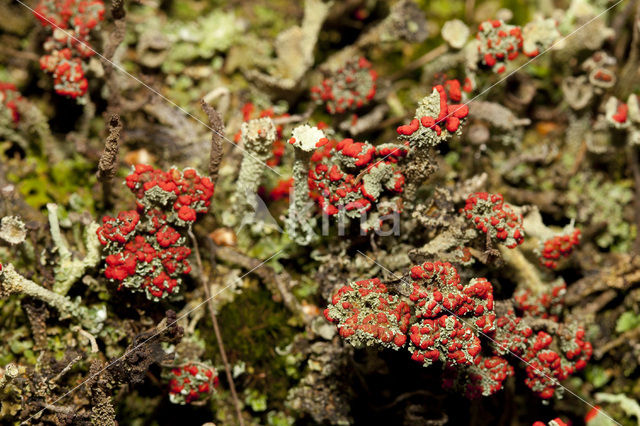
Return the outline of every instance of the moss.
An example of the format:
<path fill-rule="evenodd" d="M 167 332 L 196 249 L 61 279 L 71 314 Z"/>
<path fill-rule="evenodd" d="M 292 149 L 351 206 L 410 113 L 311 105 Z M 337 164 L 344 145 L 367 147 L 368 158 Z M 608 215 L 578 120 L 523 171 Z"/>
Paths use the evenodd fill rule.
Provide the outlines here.
<path fill-rule="evenodd" d="M 252 377 L 265 377 L 250 384 L 257 391 L 269 394 L 269 408 L 276 408 L 272 404 L 280 405 L 285 400 L 288 389 L 292 386 L 286 372 L 286 359 L 276 354 L 276 348 L 285 346 L 290 343 L 297 330 L 287 325 L 290 314 L 284 306 L 273 301 L 269 292 L 265 289 L 252 289 L 246 291 L 236 299 L 236 303 L 228 304 L 220 310 L 218 319 L 230 363 L 244 361 L 247 365 L 247 371 L 253 370 Z M 214 338 L 208 352 L 218 354 L 217 345 Z"/>
<path fill-rule="evenodd" d="M 29 157 L 22 166 L 12 173 L 8 173 L 7 177 L 11 182 L 16 183 L 26 202 L 35 208 L 42 209 L 48 202 L 53 202 L 67 205 L 73 195 L 81 201 L 75 203 L 87 209 L 92 213 L 94 212 L 94 195 L 91 190 L 91 185 L 96 182 L 93 173 L 94 164 L 79 154 L 75 154 L 73 158 L 65 159 L 54 164 L 50 164 L 46 158 L 38 157 Z"/>

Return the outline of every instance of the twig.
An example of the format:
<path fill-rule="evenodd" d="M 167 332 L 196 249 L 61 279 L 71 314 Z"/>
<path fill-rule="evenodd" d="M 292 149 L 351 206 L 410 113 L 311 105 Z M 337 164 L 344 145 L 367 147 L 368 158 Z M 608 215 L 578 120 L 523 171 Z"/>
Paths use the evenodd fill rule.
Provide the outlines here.
<path fill-rule="evenodd" d="M 397 72 L 388 77 L 388 81 L 394 81 L 399 79 L 405 76 L 411 72 L 434 60 L 448 51 L 448 47 L 446 43 L 433 49 L 410 63 Z"/>
<path fill-rule="evenodd" d="M 212 137 L 209 164 L 209 175 L 214 185 L 217 179 L 222 158 L 222 141 L 224 137 L 224 126 L 222 118 L 218 112 L 203 99 L 202 98 L 201 103 L 202 108 L 207 115 L 209 120 L 209 124 L 212 130 Z"/>
<path fill-rule="evenodd" d="M 114 69 L 113 60 L 117 49 L 124 39 L 126 34 L 126 19 L 125 21 L 126 12 L 124 8 L 124 0 L 113 0 L 111 7 L 111 15 L 114 21 L 114 29 L 107 35 L 103 54 L 101 60 L 104 71 L 104 78 L 109 90 L 108 105 L 107 112 L 117 112 L 122 102 L 118 81 L 113 71 Z"/>
<path fill-rule="evenodd" d="M 66 406 L 57 406 L 52 404 L 41 402 L 40 401 L 40 406 L 45 408 L 53 412 L 61 413 L 67 415 L 74 415 L 76 411 L 76 407 Z"/>
<path fill-rule="evenodd" d="M 78 355 L 72 359 L 58 374 L 51 379 L 50 379 L 48 383 L 51 384 L 55 383 L 67 373 L 82 357 L 82 355 Z"/>
<path fill-rule="evenodd" d="M 109 134 L 105 142 L 105 149 L 100 157 L 98 165 L 97 178 L 102 183 L 103 202 L 106 208 L 110 203 L 111 195 L 111 181 L 116 174 L 118 166 L 118 155 L 120 136 L 122 128 L 122 124 L 118 114 L 113 114 L 108 125 L 109 129 Z"/>
<path fill-rule="evenodd" d="M 105 142 L 105 148 L 99 160 L 97 175 L 98 179 L 103 182 L 109 182 L 115 175 L 117 171 L 117 163 L 119 146 L 120 134 L 123 127 L 118 114 L 113 114 L 110 119 L 108 127 L 109 127 L 109 135 Z"/>
<path fill-rule="evenodd" d="M 634 180 L 634 190 L 635 194 L 634 199 L 634 206 L 636 229 L 640 231 L 640 168 L 637 149 L 628 142 L 628 156 L 629 166 L 632 172 Z M 634 249 L 635 253 L 640 253 L 640 232 L 636 232 L 634 244 Z"/>
<path fill-rule="evenodd" d="M 95 353 L 99 352 L 99 348 L 96 340 L 94 336 L 90 333 L 83 329 L 79 326 L 75 325 L 76 326 L 71 326 L 70 329 L 77 332 L 81 335 L 85 337 L 90 343 L 91 347 L 91 353 Z"/>
<path fill-rule="evenodd" d="M 241 409 L 236 390 L 230 365 L 226 353 L 222 337 L 217 319 L 209 285 L 209 280 L 204 271 L 197 241 L 193 233 L 190 229 L 188 232 L 193 244 L 196 260 L 200 274 L 202 283 L 204 287 L 207 300 L 208 311 L 209 310 L 221 357 L 224 365 L 227 378 L 235 407 L 239 425 L 244 426 Z M 203 109 L 206 109 L 207 104 L 203 101 Z"/>
<path fill-rule="evenodd" d="M 597 359 L 601 359 L 606 354 L 617 347 L 627 343 L 635 342 L 640 335 L 640 326 L 625 332 L 614 340 L 608 342 L 594 351 L 594 357 Z"/>

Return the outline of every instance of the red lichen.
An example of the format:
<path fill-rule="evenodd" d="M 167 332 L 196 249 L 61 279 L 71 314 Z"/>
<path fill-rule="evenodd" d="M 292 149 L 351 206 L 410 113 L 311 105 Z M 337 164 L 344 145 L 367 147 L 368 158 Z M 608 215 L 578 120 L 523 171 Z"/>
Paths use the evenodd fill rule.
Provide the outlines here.
<path fill-rule="evenodd" d="M 501 194 L 491 194 L 484 192 L 479 192 L 470 195 L 466 200 L 465 206 L 462 210 L 463 214 L 473 223 L 476 229 L 490 236 L 510 248 L 514 248 L 524 241 L 524 231 L 522 225 L 522 216 L 514 212 L 510 205 L 505 203 Z"/>
<path fill-rule="evenodd" d="M 17 103 L 23 100 L 15 85 L 10 83 L 0 82 L 0 104 L 8 111 L 10 120 L 12 121 L 14 125 L 18 123 L 20 118 L 18 107 Z"/>
<path fill-rule="evenodd" d="M 478 43 L 478 51 L 482 64 L 493 69 L 495 72 L 500 73 L 504 72 L 506 68 L 506 61 L 511 61 L 518 57 L 523 45 L 523 39 L 520 27 L 505 24 L 502 20 L 493 20 L 483 22 L 479 25 L 478 32 L 476 36 Z"/>
<path fill-rule="evenodd" d="M 105 276 L 110 279 L 119 283 L 119 289 L 125 286 L 145 293 L 149 299 L 158 300 L 176 292 L 180 284 L 182 276 L 190 272 L 191 267 L 187 259 L 191 251 L 186 245 L 185 231 L 193 224 L 198 214 L 207 212 L 214 189 L 209 177 L 200 177 L 194 169 L 186 169 L 183 173 L 174 168 L 166 172 L 147 165 L 137 165 L 126 179 L 127 185 L 137 197 L 137 209 L 120 212 L 116 218 L 107 216 L 103 218 L 103 225 L 96 231 L 101 244 L 105 246 L 106 262 Z"/>
<path fill-rule="evenodd" d="M 402 125 L 397 128 L 397 132 L 401 139 L 407 139 L 410 143 L 416 138 L 413 144 L 419 144 L 421 139 L 419 131 L 423 132 L 429 130 L 435 132 L 436 140 L 446 139 L 458 130 L 463 120 L 467 117 L 469 110 L 467 105 L 459 104 L 449 104 L 448 99 L 458 102 L 463 98 L 460 89 L 460 83 L 456 80 L 447 80 L 444 85 L 435 85 L 432 90 L 438 92 L 438 110 L 439 112 L 437 116 L 427 115 L 422 115 L 420 107 L 416 112 L 416 116 L 408 125 Z M 429 140 L 428 144 L 434 146 L 438 143 Z"/>
<path fill-rule="evenodd" d="M 360 57 L 347 62 L 344 67 L 339 69 L 329 77 L 325 78 L 320 85 L 311 88 L 311 99 L 319 104 L 324 104 L 327 112 L 331 114 L 340 113 L 359 108 L 369 103 L 375 95 L 377 75 L 376 71 L 372 69 L 370 62 L 363 57 Z"/>
<path fill-rule="evenodd" d="M 376 343 L 395 349 L 403 347 L 407 338 L 406 333 L 409 324 L 411 313 L 408 305 L 389 293 L 386 286 L 377 279 L 357 281 L 342 287 L 333 295 L 330 306 L 324 310 L 324 316 L 328 321 L 336 323 L 341 337 L 356 346 L 368 345 Z"/>
<path fill-rule="evenodd" d="M 180 404 L 186 404 L 207 399 L 213 390 L 219 386 L 219 380 L 217 372 L 214 368 L 201 365 L 189 364 L 171 369 L 169 375 L 169 395 L 172 402 Z"/>
<path fill-rule="evenodd" d="M 49 53 L 42 56 L 40 60 L 40 65 L 43 70 L 52 74 L 54 78 L 54 88 L 58 94 L 74 98 L 80 97 L 87 93 L 88 82 L 85 76 L 87 66 L 83 60 L 94 55 L 94 50 L 89 46 L 90 36 L 90 31 L 95 28 L 104 17 L 104 3 L 100 0 L 42 0 L 34 10 L 34 14 L 44 27 L 50 29 L 52 33 L 44 45 L 45 50 Z"/>
<path fill-rule="evenodd" d="M 416 280 L 412 284 L 413 291 L 409 297 L 412 302 L 416 303 L 416 309 L 415 314 L 417 318 L 436 318 L 444 314 L 450 314 L 462 317 L 476 317 L 469 320 L 478 330 L 488 334 L 494 330 L 495 315 L 493 311 L 493 287 L 485 278 L 475 278 L 464 286 L 456 269 L 449 262 L 436 262 L 427 262 L 420 266 L 411 267 L 411 279 Z"/>

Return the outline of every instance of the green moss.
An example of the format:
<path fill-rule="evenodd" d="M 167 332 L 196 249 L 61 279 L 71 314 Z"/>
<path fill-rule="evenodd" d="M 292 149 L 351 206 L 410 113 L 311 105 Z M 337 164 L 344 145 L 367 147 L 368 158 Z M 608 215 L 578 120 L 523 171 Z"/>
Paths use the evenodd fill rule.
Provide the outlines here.
<path fill-rule="evenodd" d="M 8 179 L 17 185 L 26 202 L 37 209 L 43 209 L 47 203 L 54 202 L 59 204 L 66 205 L 71 201 L 72 195 L 75 199 L 74 204 L 88 210 L 92 213 L 94 212 L 94 195 L 91 191 L 91 185 L 95 183 L 95 178 L 93 172 L 95 165 L 77 153 L 73 158 L 68 158 L 51 165 L 46 158 L 30 157 L 25 160 L 26 164 L 21 166 L 20 171 L 7 174 Z"/>
<path fill-rule="evenodd" d="M 275 408 L 272 404 L 284 401 L 287 391 L 290 387 L 289 379 L 286 373 L 286 362 L 284 358 L 276 354 L 275 348 L 284 346 L 290 342 L 296 332 L 295 328 L 286 325 L 291 314 L 283 305 L 275 302 L 271 298 L 271 294 L 265 289 L 254 289 L 245 291 L 242 295 L 238 296 L 235 302 L 222 308 L 218 317 L 224 342 L 230 362 L 235 363 L 241 360 L 247 364 L 247 371 L 252 372 L 251 376 L 258 377 L 263 375 L 264 379 L 253 382 L 252 386 L 255 390 L 269 395 L 270 408 Z M 209 350 L 210 353 L 219 353 L 214 340 Z"/>

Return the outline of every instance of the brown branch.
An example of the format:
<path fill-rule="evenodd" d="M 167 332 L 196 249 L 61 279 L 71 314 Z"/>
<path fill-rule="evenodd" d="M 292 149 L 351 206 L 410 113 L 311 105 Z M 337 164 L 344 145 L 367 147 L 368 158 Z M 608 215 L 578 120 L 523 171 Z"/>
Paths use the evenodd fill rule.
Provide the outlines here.
<path fill-rule="evenodd" d="M 124 40 L 126 33 L 126 22 L 125 18 L 126 14 L 124 7 L 124 0 L 113 0 L 111 7 L 111 15 L 114 21 L 114 29 L 104 38 L 106 40 L 101 60 L 104 71 L 104 78 L 110 93 L 108 100 L 108 106 L 107 111 L 112 113 L 119 110 L 122 101 L 120 93 L 120 88 L 114 72 L 113 58 L 118 47 Z"/>
<path fill-rule="evenodd" d="M 633 247 L 636 254 L 640 254 L 640 168 L 637 149 L 628 141 L 628 156 L 627 154 L 630 169 L 631 169 L 634 181 L 634 208 L 636 227 L 636 234 Z"/>
<path fill-rule="evenodd" d="M 388 81 L 393 81 L 397 80 L 418 69 L 442 55 L 446 53 L 449 49 L 446 43 L 445 43 L 428 52 L 423 55 L 415 60 L 411 62 L 400 70 L 388 77 Z"/>
<path fill-rule="evenodd" d="M 201 104 L 202 108 L 207 115 L 209 120 L 209 125 L 212 132 L 212 138 L 209 163 L 209 174 L 214 185 L 217 179 L 222 157 L 222 142 L 224 138 L 224 124 L 221 116 L 215 109 L 202 99 Z"/>
<path fill-rule="evenodd" d="M 244 422 L 239 401 L 236 390 L 230 365 L 227 357 L 214 306 L 210 288 L 209 280 L 207 275 L 204 271 L 197 241 L 193 233 L 190 229 L 188 232 L 193 244 L 196 260 L 200 274 L 201 281 L 204 288 L 207 300 L 207 304 L 217 341 L 219 350 L 224 366 L 238 421 L 239 426 L 244 426 Z M 208 114 L 211 122 L 211 116 L 209 113 L 211 111 L 219 117 L 212 107 L 202 101 L 203 107 Z M 210 109 L 208 112 L 207 107 Z"/>
<path fill-rule="evenodd" d="M 113 114 L 108 125 L 109 130 L 109 134 L 105 142 L 105 148 L 99 159 L 98 165 L 97 178 L 101 182 L 103 202 L 105 208 L 111 204 L 111 181 L 117 172 L 118 166 L 118 156 L 120 136 L 121 136 L 122 124 L 118 114 Z"/>
<path fill-rule="evenodd" d="M 118 154 L 120 135 L 122 128 L 122 124 L 118 114 L 112 114 L 109 124 L 109 135 L 106 140 L 104 150 L 100 157 L 98 167 L 97 177 L 99 181 L 108 183 L 116 175 L 118 163 Z"/>

